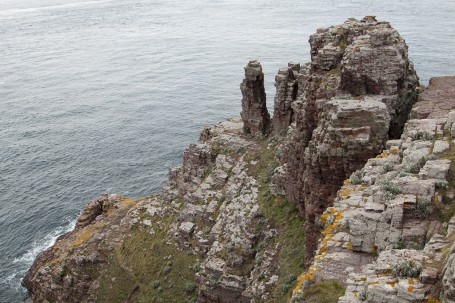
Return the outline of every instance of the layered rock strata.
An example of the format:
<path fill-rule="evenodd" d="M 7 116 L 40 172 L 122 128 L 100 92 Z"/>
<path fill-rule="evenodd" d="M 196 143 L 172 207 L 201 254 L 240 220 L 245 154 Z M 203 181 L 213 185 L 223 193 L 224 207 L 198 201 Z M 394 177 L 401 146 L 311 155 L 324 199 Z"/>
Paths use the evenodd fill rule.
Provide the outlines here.
<path fill-rule="evenodd" d="M 404 123 L 417 97 L 418 78 L 407 55 L 407 46 L 396 30 L 392 28 L 388 22 L 379 22 L 373 17 L 366 17 L 360 21 L 351 18 L 341 25 L 319 30 L 310 37 L 311 55 L 311 62 L 303 65 L 297 71 L 297 64 L 293 63 L 286 69 L 280 70 L 277 76 L 274 120 L 275 134 L 282 134 L 288 124 L 287 137 L 281 147 L 282 153 L 280 160 L 281 164 L 273 180 L 275 193 L 284 195 L 288 200 L 298 204 L 306 218 L 305 230 L 306 236 L 306 256 L 309 261 L 314 253 L 319 232 L 315 220 L 332 202 L 338 189 L 346 178 L 354 171 L 362 167 L 367 160 L 382 150 L 388 137 L 395 138 L 401 134 Z"/>
<path fill-rule="evenodd" d="M 246 134 L 259 135 L 264 135 L 268 133 L 270 128 L 270 116 L 267 110 L 266 103 L 266 96 L 264 86 L 264 75 L 261 64 L 258 61 L 254 60 L 248 63 L 245 67 L 245 77 L 240 86 L 243 98 L 242 101 L 242 109 L 241 116 L 244 124 L 243 129 Z"/>
<path fill-rule="evenodd" d="M 345 295 L 339 299 L 339 303 L 370 302 L 440 302 L 454 302 L 453 291 L 453 241 L 455 237 L 455 221 L 453 203 L 455 190 L 452 186 L 451 161 L 455 149 L 449 142 L 452 138 L 449 131 L 454 123 L 454 111 L 449 111 L 446 103 L 440 103 L 422 97 L 414 109 L 422 108 L 430 101 L 438 118 L 409 120 L 401 138 L 387 141 L 385 150 L 367 162 L 365 166 L 351 175 L 338 192 L 334 202 L 316 221 L 324 228 L 312 266 L 300 277 L 300 282 L 294 292 L 293 302 L 304 302 L 305 291 L 310 285 L 324 281 L 336 281 L 347 286 Z M 424 95 L 438 95 L 440 87 L 430 86 Z M 449 77 L 443 80 L 455 83 Z"/>
<path fill-rule="evenodd" d="M 265 140 L 243 135 L 244 124 L 241 119 L 232 119 L 202 131 L 200 141 L 192 145 L 184 152 L 182 165 L 171 169 L 168 183 L 164 185 L 160 195 L 137 199 L 127 199 L 117 195 L 103 196 L 89 203 L 79 218 L 75 229 L 59 238 L 53 246 L 39 255 L 24 279 L 24 285 L 29 289 L 34 302 L 136 302 L 140 301 L 165 302 L 269 302 L 285 301 L 290 284 L 287 277 L 297 275 L 303 268 L 303 254 L 297 247 L 303 246 L 302 223 L 298 210 L 281 198 L 272 196 L 268 189 L 268 183 L 276 163 L 277 146 L 275 140 Z"/>
<path fill-rule="evenodd" d="M 263 302 L 286 302 L 298 275 L 304 271 L 304 262 L 310 263 L 313 252 L 317 252 L 314 262 L 301 276 L 294 293 L 293 301 L 312 302 L 304 291 L 324 280 L 348 287 L 340 302 L 382 302 L 383 298 L 393 302 L 436 302 L 438 296 L 446 302 L 453 302 L 455 262 L 450 244 L 455 227 L 455 221 L 444 218 L 452 214 L 453 195 L 449 179 L 451 146 L 448 137 L 455 124 L 455 114 L 437 106 L 430 97 L 422 98 L 415 108 L 432 108 L 430 113 L 441 112 L 433 119 L 413 120 L 406 124 L 404 134 L 400 137 L 404 124 L 418 93 L 418 79 L 408 58 L 405 42 L 389 24 L 367 17 L 360 21 L 350 19 L 341 25 L 319 30 L 310 38 L 312 62 L 302 65 L 292 62 L 277 74 L 273 122 L 267 113 L 262 68 L 258 61 L 250 61 L 245 68 L 245 78 L 241 86 L 243 97 L 241 119 L 231 119 L 202 131 L 199 140 L 184 152 L 182 165 L 170 169 L 169 177 L 160 194 L 139 199 L 129 199 L 116 195 L 105 195 L 89 203 L 79 219 L 74 230 L 60 237 L 54 245 L 39 255 L 24 279 L 24 284 L 30 291 L 35 302 L 202 302 L 206 303 Z M 422 96 L 437 95 L 431 87 Z M 339 192 L 342 182 L 355 172 Z M 451 89 L 446 80 L 442 81 L 444 89 Z"/>

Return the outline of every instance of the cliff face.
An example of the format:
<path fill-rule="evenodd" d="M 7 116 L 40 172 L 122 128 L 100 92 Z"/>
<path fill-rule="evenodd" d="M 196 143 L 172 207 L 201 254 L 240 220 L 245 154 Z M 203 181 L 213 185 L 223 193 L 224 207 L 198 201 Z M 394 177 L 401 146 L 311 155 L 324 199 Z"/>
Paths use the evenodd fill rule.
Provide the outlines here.
<path fill-rule="evenodd" d="M 430 97 L 443 95 L 447 87 L 455 84 L 454 77 L 432 78 L 431 84 L 415 107 L 413 111 L 432 106 L 433 110 L 429 115 L 437 115 L 432 119 L 413 119 L 406 122 L 404 132 L 400 138 L 387 141 L 385 150 L 374 158 L 368 160 L 366 164 L 347 179 L 335 198 L 333 206 L 328 208 L 319 218 L 318 223 L 324 227 L 314 261 L 309 269 L 301 275 L 298 285 L 294 292 L 293 302 L 306 302 L 307 290 L 324 281 L 335 281 L 347 286 L 345 294 L 339 299 L 339 303 L 352 302 L 444 302 L 454 302 L 453 258 L 453 242 L 455 234 L 454 182 L 452 171 L 454 152 L 451 131 L 455 118 L 454 103 L 449 106 Z"/>
<path fill-rule="evenodd" d="M 266 97 L 264 85 L 264 75 L 262 71 L 262 67 L 258 61 L 250 61 L 245 68 L 245 78 L 240 86 L 243 98 L 242 101 L 242 109 L 241 116 L 244 123 L 243 127 L 245 134 L 260 135 L 264 135 L 268 133 L 270 128 L 270 116 L 267 110 L 266 103 Z"/>
<path fill-rule="evenodd" d="M 302 248 L 304 239 L 301 227 L 303 223 L 297 208 L 280 197 L 272 196 L 268 189 L 271 174 L 278 164 L 275 159 L 277 151 L 276 142 L 272 139 L 257 138 L 244 135 L 244 123 L 239 119 L 232 119 L 202 132 L 200 141 L 184 151 L 183 164 L 170 170 L 170 181 L 164 186 L 160 195 L 136 200 L 131 200 L 115 195 L 102 197 L 89 203 L 78 221 L 76 229 L 60 238 L 53 247 L 40 254 L 24 279 L 24 284 L 30 291 L 35 302 L 49 301 L 54 302 L 186 302 L 253 302 L 285 302 L 296 276 L 304 269 Z"/>
<path fill-rule="evenodd" d="M 240 87 L 243 96 L 241 119 L 231 119 L 202 131 L 198 142 L 189 146 L 183 156 L 183 164 L 169 170 L 169 180 L 158 195 L 137 199 L 129 199 L 116 195 L 104 195 L 88 204 L 78 221 L 75 229 L 59 238 L 55 245 L 39 255 L 23 281 L 35 302 L 199 302 L 207 303 L 260 302 L 287 302 L 292 294 L 295 302 L 317 302 L 316 295 L 335 303 L 344 294 L 340 302 L 382 302 L 382 297 L 399 302 L 418 302 L 422 297 L 429 300 L 439 294 L 449 302 L 453 296 L 454 262 L 447 247 L 452 231 L 451 222 L 447 234 L 433 237 L 444 224 L 432 215 L 452 213 L 451 183 L 442 183 L 449 177 L 450 161 L 428 155 L 451 151 L 447 135 L 455 118 L 455 114 L 432 103 L 436 85 L 450 91 L 449 80 L 435 80 L 412 112 L 440 112 L 439 120 L 413 120 L 404 125 L 418 94 L 418 79 L 408 58 L 405 42 L 388 23 L 367 17 L 360 21 L 350 19 L 341 25 L 319 30 L 310 39 L 312 61 L 303 65 L 292 61 L 276 75 L 273 121 L 267 111 L 262 68 L 258 61 L 250 61 L 245 68 L 245 77 Z M 391 274 L 401 258 L 422 266 L 409 297 L 397 288 L 388 289 L 404 283 L 400 277 L 392 287 L 383 273 Z M 432 207 L 420 201 L 434 201 L 434 197 L 446 201 L 448 209 Z M 426 266 L 428 258 L 435 258 L 437 265 Z M 394 250 L 394 246 L 407 249 Z"/>
<path fill-rule="evenodd" d="M 312 60 L 298 69 L 298 64 L 290 63 L 288 69 L 280 70 L 277 77 L 274 120 L 275 134 L 282 134 L 284 129 L 289 126 L 289 130 L 281 148 L 280 166 L 273 180 L 275 193 L 282 194 L 290 201 L 298 204 L 306 220 L 305 228 L 306 240 L 306 259 L 310 260 L 314 253 L 319 232 L 315 220 L 332 202 L 339 187 L 350 174 L 363 166 L 366 161 L 382 150 L 388 137 L 395 138 L 401 134 L 405 122 L 417 97 L 418 78 L 407 56 L 407 46 L 396 30 L 386 22 L 377 22 L 374 17 L 366 17 L 360 21 L 350 19 L 341 25 L 319 30 L 310 37 L 311 55 Z"/>

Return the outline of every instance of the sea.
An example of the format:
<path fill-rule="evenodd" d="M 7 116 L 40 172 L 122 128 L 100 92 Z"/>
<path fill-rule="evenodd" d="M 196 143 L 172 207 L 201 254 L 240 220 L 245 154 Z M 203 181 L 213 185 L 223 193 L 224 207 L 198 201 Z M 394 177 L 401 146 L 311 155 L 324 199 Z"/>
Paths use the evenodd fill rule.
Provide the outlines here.
<path fill-rule="evenodd" d="M 363 0 L 198 0 L 186 1 L 164 0 L 0 0 L 0 303 L 22 302 L 28 296 L 21 284 L 21 279 L 39 252 L 52 245 L 59 235 L 73 228 L 77 217 L 87 202 L 102 193 L 116 193 L 130 197 L 140 197 L 158 192 L 162 183 L 166 181 L 169 167 L 180 164 L 183 150 L 197 139 L 202 128 L 239 115 L 241 109 L 239 85 L 243 77 L 243 67 L 250 59 L 257 59 L 262 63 L 266 79 L 266 90 L 270 110 L 273 103 L 275 73 L 290 61 L 309 62 L 309 36 L 319 28 L 341 23 L 349 17 L 361 18 L 366 15 L 376 15 L 378 20 L 387 20 L 400 32 L 409 46 L 409 52 L 422 83 L 426 85 L 430 77 L 455 74 L 455 1 Z"/>

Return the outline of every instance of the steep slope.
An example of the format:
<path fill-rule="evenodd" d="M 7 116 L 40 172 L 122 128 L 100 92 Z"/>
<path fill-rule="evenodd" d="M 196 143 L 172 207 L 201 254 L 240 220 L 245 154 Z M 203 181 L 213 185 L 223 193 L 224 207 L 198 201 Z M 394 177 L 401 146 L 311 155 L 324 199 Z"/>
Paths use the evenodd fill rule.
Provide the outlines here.
<path fill-rule="evenodd" d="M 316 241 L 320 232 L 315 220 L 332 202 L 343 181 L 353 172 L 362 167 L 367 160 L 382 150 L 388 137 L 397 138 L 401 133 L 405 122 L 417 97 L 418 78 L 407 56 L 407 46 L 396 30 L 392 28 L 388 22 L 379 22 L 373 17 L 366 17 L 359 21 L 351 19 L 340 25 L 318 30 L 309 40 L 311 48 L 311 62 L 301 66 L 294 62 L 289 64 L 288 68 L 280 70 L 277 76 L 274 121 L 276 135 L 288 133 L 281 148 L 280 167 L 273 180 L 276 193 L 283 194 L 290 201 L 298 204 L 306 219 L 305 230 L 306 236 L 305 255 L 308 262 L 316 250 Z"/>
<path fill-rule="evenodd" d="M 455 221 L 454 180 L 452 169 L 455 149 L 450 131 L 455 121 L 455 102 L 448 106 L 446 102 L 440 102 L 427 96 L 440 96 L 444 91 L 444 87 L 435 83 L 455 84 L 454 77 L 432 78 L 430 87 L 423 93 L 424 97 L 415 106 L 415 110 L 432 106 L 432 113 L 437 114 L 437 118 L 411 120 L 406 123 L 404 132 L 400 139 L 387 141 L 386 150 L 368 161 L 364 167 L 353 174 L 338 192 L 333 207 L 328 208 L 320 218 L 319 222 L 324 228 L 313 264 L 300 278 L 294 293 L 293 302 L 306 302 L 306 290 L 323 281 L 335 281 L 347 287 L 345 295 L 339 299 L 339 303 L 352 302 L 438 302 L 453 302 L 453 242 L 455 238 Z"/>
<path fill-rule="evenodd" d="M 428 218 L 434 215 L 415 196 L 430 201 L 437 192 L 446 197 L 451 193 L 431 190 L 447 176 L 449 162 L 435 159 L 424 162 L 421 158 L 447 147 L 442 139 L 433 144 L 433 138 L 440 138 L 452 128 L 438 120 L 418 120 L 407 124 L 402 138 L 398 140 L 419 93 L 418 78 L 407 56 L 407 45 L 389 23 L 376 21 L 372 16 L 360 20 L 350 19 L 341 25 L 318 30 L 310 39 L 312 62 L 302 65 L 293 61 L 277 73 L 273 120 L 267 111 L 262 68 L 258 61 L 250 61 L 245 67 L 245 78 L 240 87 L 243 95 L 241 118 L 229 120 L 202 131 L 198 143 L 190 145 L 184 153 L 182 165 L 169 170 L 169 180 L 158 195 L 133 200 L 115 195 L 105 195 L 89 203 L 79 219 L 75 229 L 59 238 L 55 245 L 39 255 L 23 281 L 36 302 L 281 302 L 285 302 L 294 294 L 294 301 L 316 302 L 319 293 L 334 300 L 345 293 L 341 303 L 361 299 L 360 290 L 373 302 L 384 293 L 371 290 L 365 284 L 376 261 L 391 265 L 398 258 L 406 258 L 406 249 L 390 257 L 394 245 L 411 249 L 420 248 L 442 224 Z M 442 274 L 427 283 L 453 285 L 453 257 L 441 281 Z M 434 287 L 418 284 L 426 299 L 438 294 Z M 398 185 L 404 187 L 392 198 L 387 197 Z M 445 286 L 443 296 L 452 297 L 451 287 Z M 425 97 L 415 108 L 427 109 Z M 346 280 L 347 273 L 361 275 Z M 445 253 L 438 264 L 444 268 Z M 450 206 L 441 209 L 442 214 L 449 212 Z M 302 272 L 295 291 L 296 279 Z M 423 94 L 432 95 L 430 88 Z M 385 150 L 380 157 L 370 160 Z M 372 285 L 383 285 L 376 280 Z M 406 170 L 401 177 L 400 169 Z"/>

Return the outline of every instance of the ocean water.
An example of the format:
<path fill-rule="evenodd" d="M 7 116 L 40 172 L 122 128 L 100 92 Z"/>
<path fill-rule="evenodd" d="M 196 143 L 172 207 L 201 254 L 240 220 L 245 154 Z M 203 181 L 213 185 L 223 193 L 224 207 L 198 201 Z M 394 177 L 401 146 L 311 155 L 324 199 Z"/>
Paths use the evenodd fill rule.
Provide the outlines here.
<path fill-rule="evenodd" d="M 340 23 L 349 17 L 376 15 L 378 19 L 390 21 L 407 41 L 410 55 L 424 84 L 433 76 L 455 74 L 455 2 L 451 0 L 431 1 L 321 0 L 249 0 L 202 0 L 184 1 L 162 0 L 0 0 L 0 303 L 22 302 L 26 294 L 19 281 L 38 253 L 53 243 L 57 236 L 73 227 L 75 219 L 87 201 L 104 192 L 115 193 L 137 197 L 157 192 L 167 177 L 168 167 L 179 163 L 185 146 L 196 141 L 201 128 L 240 114 L 240 95 L 239 84 L 243 77 L 243 67 L 249 59 L 261 60 L 266 76 L 266 88 L 270 109 L 274 94 L 273 82 L 275 73 L 290 60 L 305 62 L 309 60 L 308 36 L 318 28 Z"/>

